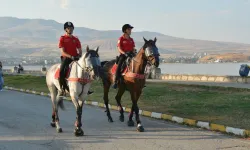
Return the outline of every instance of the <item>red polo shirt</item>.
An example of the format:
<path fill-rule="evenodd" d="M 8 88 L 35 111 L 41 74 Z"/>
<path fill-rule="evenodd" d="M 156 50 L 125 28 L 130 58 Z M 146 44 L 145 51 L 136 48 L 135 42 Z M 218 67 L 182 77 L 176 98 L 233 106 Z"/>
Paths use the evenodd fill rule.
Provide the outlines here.
<path fill-rule="evenodd" d="M 119 38 L 117 46 L 121 48 L 124 52 L 129 52 L 134 50 L 135 44 L 133 38 L 128 38 L 130 39 L 125 38 L 124 35 Z"/>
<path fill-rule="evenodd" d="M 81 48 L 81 44 L 78 38 L 74 36 L 71 37 L 67 35 L 64 35 L 60 37 L 59 44 L 59 48 L 62 48 L 62 46 L 65 50 L 65 52 L 72 56 L 76 56 L 78 55 L 77 50 L 77 48 Z M 64 56 L 63 54 L 62 56 Z"/>

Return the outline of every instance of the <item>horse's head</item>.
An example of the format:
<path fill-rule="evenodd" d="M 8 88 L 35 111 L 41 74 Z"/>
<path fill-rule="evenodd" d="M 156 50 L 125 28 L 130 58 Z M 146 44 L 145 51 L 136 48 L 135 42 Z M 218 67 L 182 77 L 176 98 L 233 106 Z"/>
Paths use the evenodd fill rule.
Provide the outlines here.
<path fill-rule="evenodd" d="M 143 38 L 145 42 L 143 46 L 143 50 L 145 51 L 145 56 L 147 60 L 150 64 L 155 66 L 158 67 L 159 65 L 159 59 L 160 53 L 159 55 L 158 49 L 156 45 L 157 38 L 156 40 L 156 38 L 153 40 L 146 40 L 143 36 Z"/>
<path fill-rule="evenodd" d="M 98 53 L 99 47 L 96 48 L 96 50 L 89 49 L 88 45 L 86 48 L 86 54 L 82 56 L 84 58 L 82 58 L 85 70 L 89 73 L 91 81 L 92 80 L 99 79 L 100 75 L 100 71 L 101 65 L 99 55 Z"/>

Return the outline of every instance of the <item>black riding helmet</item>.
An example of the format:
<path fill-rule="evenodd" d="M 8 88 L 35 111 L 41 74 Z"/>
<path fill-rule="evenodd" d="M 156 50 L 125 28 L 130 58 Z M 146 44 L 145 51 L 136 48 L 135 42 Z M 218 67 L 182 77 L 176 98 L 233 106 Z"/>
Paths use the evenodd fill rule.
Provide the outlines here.
<path fill-rule="evenodd" d="M 64 30 L 69 27 L 73 27 L 74 30 L 74 26 L 72 22 L 66 22 L 64 25 Z"/>
<path fill-rule="evenodd" d="M 123 24 L 122 30 L 124 34 L 126 30 L 130 28 L 133 29 L 134 27 L 129 24 L 125 24 L 124 26 Z"/>

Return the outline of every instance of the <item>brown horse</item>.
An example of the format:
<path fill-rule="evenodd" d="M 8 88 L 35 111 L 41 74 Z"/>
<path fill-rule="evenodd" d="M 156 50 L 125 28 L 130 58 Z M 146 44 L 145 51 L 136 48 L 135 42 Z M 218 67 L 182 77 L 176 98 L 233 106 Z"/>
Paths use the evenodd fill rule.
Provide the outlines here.
<path fill-rule="evenodd" d="M 147 40 L 143 38 L 145 42 L 143 46 L 136 55 L 130 59 L 130 62 L 126 61 L 128 62 L 124 68 L 123 66 L 123 74 L 121 78 L 118 83 L 118 92 L 114 99 L 116 99 L 120 114 L 119 118 L 121 122 L 124 122 L 124 112 L 123 108 L 121 104 L 121 98 L 125 91 L 126 90 L 130 92 L 132 103 L 131 111 L 129 115 L 128 126 L 134 126 L 134 123 L 132 119 L 133 117 L 133 112 L 135 112 L 137 125 L 137 131 L 141 132 L 145 131 L 141 123 L 139 116 L 139 109 L 137 103 L 145 84 L 145 73 L 144 75 L 145 68 L 148 62 L 149 63 L 158 67 L 159 65 L 159 54 L 158 49 L 156 45 L 156 38 L 153 40 Z M 108 120 L 109 122 L 113 122 L 113 120 L 111 116 L 108 104 L 109 102 L 108 95 L 111 84 L 114 82 L 114 75 L 116 67 L 116 60 L 112 60 L 110 61 L 106 61 L 101 63 L 102 65 L 102 70 L 103 72 L 102 79 L 104 91 L 104 96 L 103 98 L 105 103 Z"/>

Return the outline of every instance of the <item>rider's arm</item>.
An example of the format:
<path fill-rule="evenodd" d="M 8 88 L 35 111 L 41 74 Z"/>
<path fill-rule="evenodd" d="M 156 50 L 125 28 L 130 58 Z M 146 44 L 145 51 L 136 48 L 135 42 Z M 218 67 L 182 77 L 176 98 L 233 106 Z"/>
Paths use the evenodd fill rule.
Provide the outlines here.
<path fill-rule="evenodd" d="M 61 53 L 65 56 L 69 58 L 71 58 L 71 54 L 70 56 L 66 51 L 65 53 L 65 50 L 62 46 L 61 51 Z"/>
<path fill-rule="evenodd" d="M 133 42 L 133 52 L 136 53 L 137 53 L 136 49 L 135 48 L 135 44 L 133 39 L 132 38 Z"/>
<path fill-rule="evenodd" d="M 135 47 L 133 49 L 134 54 L 135 53 L 137 53 L 137 51 Z"/>
<path fill-rule="evenodd" d="M 79 54 L 81 57 L 82 55 L 82 48 L 78 48 Z"/>
<path fill-rule="evenodd" d="M 118 50 L 121 54 L 125 54 L 125 53 L 122 49 L 122 42 L 121 37 L 118 41 L 117 46 Z"/>
<path fill-rule="evenodd" d="M 65 57 L 72 58 L 70 57 L 72 56 L 67 53 L 66 52 L 64 48 L 64 42 L 63 38 L 65 37 L 61 36 L 59 42 L 59 47 L 61 51 L 62 55 L 67 56 Z"/>
<path fill-rule="evenodd" d="M 122 48 L 118 46 L 118 49 L 120 53 L 125 54 L 125 52 L 121 49 Z"/>
<path fill-rule="evenodd" d="M 77 38 L 77 45 L 78 53 L 81 57 L 82 55 L 82 49 L 80 40 Z"/>

